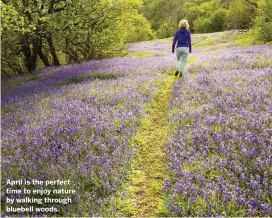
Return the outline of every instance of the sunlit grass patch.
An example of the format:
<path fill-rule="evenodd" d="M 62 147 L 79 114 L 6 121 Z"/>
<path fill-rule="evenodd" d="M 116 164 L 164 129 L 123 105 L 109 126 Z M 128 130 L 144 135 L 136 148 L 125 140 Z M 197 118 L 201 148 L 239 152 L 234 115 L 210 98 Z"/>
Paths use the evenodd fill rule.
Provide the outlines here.
<path fill-rule="evenodd" d="M 214 45 L 217 40 L 216 39 L 212 39 L 210 38 L 208 39 L 207 39 L 201 42 L 195 44 L 194 47 L 198 48 L 199 47 L 203 47 L 210 46 Z"/>
<path fill-rule="evenodd" d="M 255 69 L 267 67 L 272 67 L 272 57 L 270 56 L 261 55 L 259 56 L 254 56 L 252 59 L 252 61 L 255 61 L 255 64 L 253 66 L 254 69 L 257 68 Z"/>
<path fill-rule="evenodd" d="M 199 48 L 203 48 L 204 50 L 213 51 L 229 47 L 230 46 L 232 46 L 236 44 L 235 40 L 238 34 L 237 32 L 233 31 L 227 31 L 223 32 L 206 34 L 205 34 L 201 41 L 197 41 L 194 45 L 194 47 Z"/>
<path fill-rule="evenodd" d="M 196 61 L 197 60 L 197 56 L 193 55 L 191 57 L 190 55 L 187 62 L 187 66 L 188 65 Z"/>
<path fill-rule="evenodd" d="M 127 55 L 125 56 L 130 57 L 141 57 L 142 58 L 154 56 L 155 54 L 151 52 L 133 52 L 135 53 L 130 53 Z"/>
<path fill-rule="evenodd" d="M 211 128 L 211 131 L 215 133 L 219 133 L 222 132 L 223 128 L 223 125 L 221 124 L 213 124 L 215 125 L 211 125 L 210 130 Z"/>
<path fill-rule="evenodd" d="M 254 32 L 251 30 L 249 30 L 249 31 L 243 34 L 237 35 L 236 39 L 235 37 L 235 42 L 240 46 L 244 46 L 242 47 L 254 45 L 259 45 L 263 44 L 263 43 L 257 40 L 256 37 L 255 35 L 254 37 Z"/>
<path fill-rule="evenodd" d="M 36 74 L 31 74 L 26 76 L 26 80 L 29 81 L 42 81 L 42 80 L 39 76 L 41 75 L 38 73 L 34 73 Z"/>
<path fill-rule="evenodd" d="M 166 38 L 157 40 L 152 40 L 154 41 L 158 41 L 167 42 L 171 42 L 172 41 L 174 37 L 170 37 Z"/>
<path fill-rule="evenodd" d="M 204 41 L 208 38 L 209 38 L 209 34 L 191 34 L 192 45 L 196 46 L 195 45 Z"/>
<path fill-rule="evenodd" d="M 104 74 L 100 73 L 92 73 L 83 75 L 79 76 L 76 76 L 70 77 L 60 84 L 58 85 L 62 86 L 71 84 L 75 84 L 80 83 L 84 81 L 93 80 L 104 80 L 117 79 L 119 77 L 125 76 L 123 75 L 125 74 L 111 73 Z"/>
<path fill-rule="evenodd" d="M 224 89 L 223 87 L 224 91 L 229 92 L 231 92 L 233 88 L 234 87 L 228 86 L 230 87 L 224 87 Z"/>
<path fill-rule="evenodd" d="M 7 89 L 7 90 L 12 88 L 12 89 L 17 87 L 23 85 L 28 82 L 39 82 L 43 80 L 40 77 L 40 73 L 36 73 L 34 74 L 28 74 L 17 76 L 13 78 L 9 79 L 6 79 L 2 80 L 2 84 L 1 85 L 2 89 Z"/>

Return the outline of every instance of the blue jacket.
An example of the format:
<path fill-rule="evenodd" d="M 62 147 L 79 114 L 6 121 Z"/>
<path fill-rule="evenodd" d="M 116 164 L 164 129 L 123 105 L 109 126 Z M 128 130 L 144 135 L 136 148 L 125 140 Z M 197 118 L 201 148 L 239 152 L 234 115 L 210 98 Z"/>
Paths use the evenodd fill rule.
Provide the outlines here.
<path fill-rule="evenodd" d="M 177 47 L 189 47 L 189 52 L 191 53 L 192 50 L 191 45 L 191 35 L 190 31 L 186 30 L 188 29 L 182 28 L 176 32 L 173 42 L 172 49 L 173 54 L 174 52 L 176 43 L 177 43 Z"/>

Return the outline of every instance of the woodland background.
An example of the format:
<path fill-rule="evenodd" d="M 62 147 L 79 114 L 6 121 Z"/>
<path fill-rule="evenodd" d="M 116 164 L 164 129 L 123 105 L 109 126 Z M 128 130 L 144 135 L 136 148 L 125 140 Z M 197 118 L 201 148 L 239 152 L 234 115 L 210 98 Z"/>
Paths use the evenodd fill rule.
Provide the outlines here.
<path fill-rule="evenodd" d="M 2 47 L 1 64 L 2 77 L 32 73 L 39 68 L 54 65 L 59 65 L 82 62 L 86 60 L 118 56 L 122 56 L 128 43 L 160 38 L 173 37 L 179 21 L 184 18 L 189 21 L 191 33 L 208 33 L 236 29 L 248 31 L 243 36 L 242 40 L 255 44 L 270 44 L 272 40 L 272 2 L 268 0 L 168 0 L 42 0 L 1 0 L 1 19 Z"/>

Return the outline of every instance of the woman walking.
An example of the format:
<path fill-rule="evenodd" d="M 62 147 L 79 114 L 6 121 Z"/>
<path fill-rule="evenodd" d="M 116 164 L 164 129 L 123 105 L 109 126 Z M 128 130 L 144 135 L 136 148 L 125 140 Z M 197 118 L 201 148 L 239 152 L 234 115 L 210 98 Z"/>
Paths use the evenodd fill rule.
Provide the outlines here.
<path fill-rule="evenodd" d="M 181 20 L 179 24 L 179 28 L 180 28 L 176 33 L 173 41 L 172 48 L 172 53 L 174 53 L 176 44 L 177 44 L 176 50 L 177 64 L 177 69 L 175 75 L 176 77 L 180 72 L 180 78 L 185 73 L 186 69 L 186 64 L 189 53 L 193 52 L 192 51 L 191 44 L 191 34 L 189 30 L 188 31 L 189 25 L 187 20 Z"/>

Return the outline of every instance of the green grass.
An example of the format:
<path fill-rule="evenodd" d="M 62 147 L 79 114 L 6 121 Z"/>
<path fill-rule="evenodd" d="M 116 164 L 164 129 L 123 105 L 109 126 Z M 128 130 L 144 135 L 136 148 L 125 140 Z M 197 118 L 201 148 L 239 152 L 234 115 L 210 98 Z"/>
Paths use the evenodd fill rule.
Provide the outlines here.
<path fill-rule="evenodd" d="M 197 56 L 191 56 L 188 58 L 187 65 L 187 66 L 197 60 Z"/>
<path fill-rule="evenodd" d="M 95 73 L 92 73 L 88 74 L 80 76 L 76 76 L 70 77 L 65 81 L 62 83 L 58 85 L 63 86 L 71 84 L 77 84 L 85 81 L 99 79 L 97 80 L 102 80 L 117 79 L 117 78 L 125 75 L 116 73 L 103 74 Z"/>
<path fill-rule="evenodd" d="M 240 46 L 244 46 L 244 47 L 253 45 L 257 45 L 264 44 L 255 38 L 257 37 L 255 35 L 254 37 L 254 32 L 251 30 L 243 34 L 237 36 L 235 40 L 236 43 Z"/>
<path fill-rule="evenodd" d="M 17 76 L 11 79 L 3 79 L 2 82 L 2 88 L 4 89 L 15 88 L 28 82 L 38 82 L 42 81 L 42 80 L 39 73 L 34 73 L 36 74 L 28 74 Z"/>
<path fill-rule="evenodd" d="M 171 96 L 173 86 L 177 78 L 172 75 L 168 75 L 165 79 L 161 80 L 158 84 L 160 90 L 156 95 L 154 99 L 146 109 L 146 113 L 148 116 L 142 119 L 139 129 L 132 141 L 132 146 L 137 147 L 137 154 L 132 163 L 131 170 L 127 181 L 123 186 L 123 191 L 127 194 L 124 196 L 119 196 L 116 202 L 119 213 L 118 215 L 125 216 L 165 216 L 169 214 L 166 205 L 166 198 L 165 194 L 162 190 L 165 179 L 165 168 L 166 162 L 163 150 L 166 143 L 166 138 L 169 131 L 169 127 L 167 118 L 168 106 Z"/>
<path fill-rule="evenodd" d="M 213 33 L 206 34 L 203 36 L 202 34 L 202 38 L 200 38 L 201 40 L 195 43 L 193 47 L 206 49 L 212 50 L 216 50 L 220 49 L 225 48 L 231 44 L 235 45 L 237 44 L 236 41 L 235 41 L 238 35 L 238 33 L 233 31 L 225 31 L 227 32 Z M 192 38 L 194 37 L 192 34 Z M 197 33 L 196 35 L 198 35 Z"/>
<path fill-rule="evenodd" d="M 160 41 L 165 42 L 171 42 L 173 39 L 173 37 L 169 37 L 169 38 L 160 39 L 158 40 Z M 157 39 L 153 41 L 158 41 Z"/>
<path fill-rule="evenodd" d="M 252 45 L 255 45 L 256 43 L 254 38 L 249 36 L 242 36 L 238 37 L 235 41 L 239 46 L 244 46 L 244 47 Z"/>
<path fill-rule="evenodd" d="M 130 57 L 142 57 L 142 58 L 154 56 L 155 54 L 151 52 L 133 52 L 135 53 L 130 53 L 125 56 Z"/>

